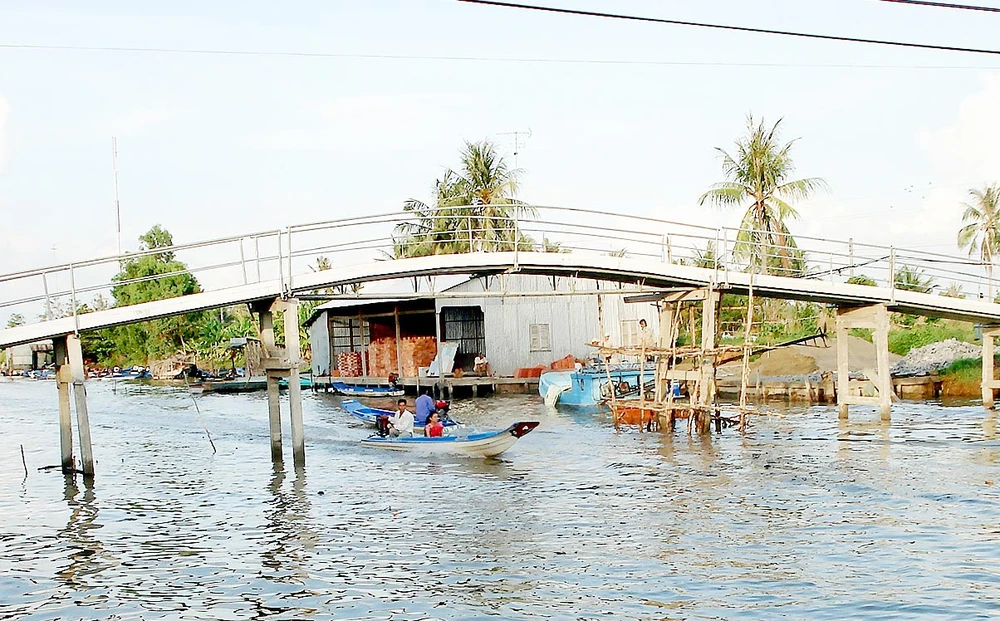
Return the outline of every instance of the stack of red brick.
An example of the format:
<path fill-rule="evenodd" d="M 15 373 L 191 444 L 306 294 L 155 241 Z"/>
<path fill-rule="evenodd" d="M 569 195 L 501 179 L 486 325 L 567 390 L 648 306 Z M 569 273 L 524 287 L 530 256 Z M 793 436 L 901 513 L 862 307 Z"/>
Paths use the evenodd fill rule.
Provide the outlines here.
<path fill-rule="evenodd" d="M 363 368 L 362 365 L 362 352 L 345 352 L 337 354 L 337 368 L 341 376 L 348 377 L 357 377 L 362 375 Z"/>
<path fill-rule="evenodd" d="M 428 367 L 435 356 L 437 347 L 435 336 L 410 336 L 402 338 L 399 349 L 402 359 L 401 373 L 405 377 L 415 377 L 418 373 L 418 367 Z M 396 339 L 392 337 L 381 337 L 372 341 L 368 348 L 369 358 L 369 375 L 374 376 L 387 376 L 398 371 Z"/>

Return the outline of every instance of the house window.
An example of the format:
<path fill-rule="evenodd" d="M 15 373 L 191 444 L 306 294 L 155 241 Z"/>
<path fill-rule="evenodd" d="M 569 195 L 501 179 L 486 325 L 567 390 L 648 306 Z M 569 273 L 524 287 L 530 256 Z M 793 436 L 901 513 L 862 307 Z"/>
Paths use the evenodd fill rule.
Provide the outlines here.
<path fill-rule="evenodd" d="M 622 320 L 621 324 L 622 342 L 622 346 L 627 347 L 636 347 L 640 346 L 641 342 L 639 323 L 638 320 Z"/>
<path fill-rule="evenodd" d="M 530 324 L 529 328 L 530 352 L 547 352 L 552 350 L 551 343 L 550 324 Z"/>
<path fill-rule="evenodd" d="M 363 321 L 358 318 L 335 318 L 330 320 L 332 349 L 334 360 L 337 354 L 358 351 L 362 351 L 369 343 L 369 329 L 367 321 Z"/>

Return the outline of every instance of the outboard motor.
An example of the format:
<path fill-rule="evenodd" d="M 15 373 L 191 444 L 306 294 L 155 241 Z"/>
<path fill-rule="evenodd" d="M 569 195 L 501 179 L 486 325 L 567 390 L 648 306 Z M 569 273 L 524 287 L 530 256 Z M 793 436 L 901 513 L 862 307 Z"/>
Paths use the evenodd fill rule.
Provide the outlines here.
<path fill-rule="evenodd" d="M 445 400 L 435 400 L 435 407 L 439 414 L 439 418 L 443 421 L 449 417 L 450 402 Z"/>
<path fill-rule="evenodd" d="M 382 415 L 376 417 L 376 422 L 377 434 L 381 437 L 387 437 L 389 434 L 389 425 L 388 416 Z"/>

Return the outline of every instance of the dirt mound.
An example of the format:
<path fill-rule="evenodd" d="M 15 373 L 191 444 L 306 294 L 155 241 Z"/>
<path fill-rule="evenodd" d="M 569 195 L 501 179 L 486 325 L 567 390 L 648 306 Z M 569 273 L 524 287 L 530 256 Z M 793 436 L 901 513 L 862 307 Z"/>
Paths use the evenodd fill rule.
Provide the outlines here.
<path fill-rule="evenodd" d="M 762 353 L 759 358 L 751 363 L 751 373 L 764 377 L 789 376 L 802 376 L 814 373 L 836 372 L 837 366 L 836 339 L 828 338 L 829 347 L 819 347 L 800 345 L 789 346 Z M 858 337 L 848 336 L 849 367 L 851 371 L 863 371 L 870 368 L 876 368 L 876 356 L 874 344 Z M 740 362 L 735 362 L 720 368 L 720 376 L 740 374 Z M 889 358 L 890 365 L 900 360 L 900 356 L 890 353 Z"/>

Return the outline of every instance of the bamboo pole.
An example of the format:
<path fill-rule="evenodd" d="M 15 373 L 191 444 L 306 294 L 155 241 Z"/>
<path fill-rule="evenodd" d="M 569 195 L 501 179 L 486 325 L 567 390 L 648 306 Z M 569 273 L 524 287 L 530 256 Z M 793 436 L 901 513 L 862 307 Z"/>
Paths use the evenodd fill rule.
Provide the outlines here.
<path fill-rule="evenodd" d="M 753 281 L 753 276 L 751 274 L 748 291 L 748 303 L 745 323 L 743 357 L 741 372 L 741 386 L 739 412 L 739 430 L 741 434 L 745 434 L 747 419 L 748 408 L 747 403 L 747 394 L 749 378 L 749 366 L 751 349 L 749 345 L 753 321 L 754 300 Z"/>

